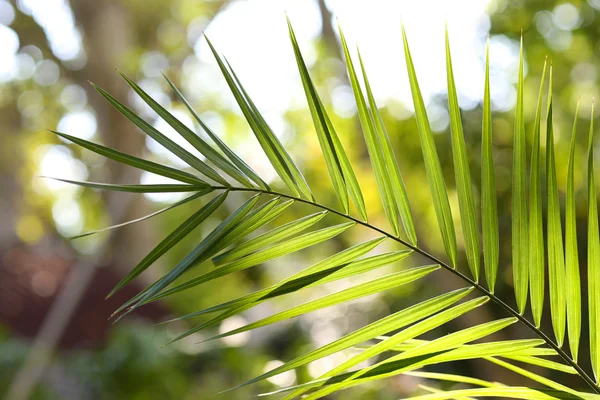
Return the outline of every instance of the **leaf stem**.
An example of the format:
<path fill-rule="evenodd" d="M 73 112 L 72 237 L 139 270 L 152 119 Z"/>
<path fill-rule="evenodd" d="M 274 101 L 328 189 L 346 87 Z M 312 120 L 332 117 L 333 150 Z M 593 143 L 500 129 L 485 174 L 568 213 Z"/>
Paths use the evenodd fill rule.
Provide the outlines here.
<path fill-rule="evenodd" d="M 426 251 L 384 230 L 352 216 L 341 212 L 327 206 L 309 200 L 275 191 L 255 188 L 217 186 L 210 186 L 215 190 L 228 190 L 232 192 L 245 192 L 260 193 L 285 198 L 313 206 L 350 220 L 358 224 L 373 230 L 405 246 L 438 264 L 460 278 L 479 291 L 510 314 L 526 325 L 529 329 L 546 342 L 548 346 L 555 350 L 564 361 L 575 369 L 580 376 L 596 393 L 600 394 L 600 388 L 588 374 L 563 350 L 555 343 L 540 329 L 536 328 L 536 326 L 494 294 L 478 283 L 440 259 Z"/>

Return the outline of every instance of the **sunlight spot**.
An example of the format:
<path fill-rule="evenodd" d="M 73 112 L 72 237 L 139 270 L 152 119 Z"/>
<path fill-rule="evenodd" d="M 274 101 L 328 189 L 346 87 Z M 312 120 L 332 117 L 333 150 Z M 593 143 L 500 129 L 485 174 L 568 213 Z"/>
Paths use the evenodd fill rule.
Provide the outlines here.
<path fill-rule="evenodd" d="M 70 84 L 63 89 L 60 96 L 60 100 L 63 106 L 73 111 L 82 109 L 87 103 L 87 95 L 85 90 L 80 86 L 76 84 Z"/>
<path fill-rule="evenodd" d="M 76 235 L 82 232 L 84 224 L 82 211 L 77 201 L 70 198 L 59 198 L 54 204 L 52 208 L 52 215 L 58 231 L 63 236 L 68 237 Z"/>
<path fill-rule="evenodd" d="M 79 138 L 88 140 L 92 138 L 96 132 L 97 128 L 96 116 L 90 110 L 83 110 L 81 111 L 75 111 L 65 114 L 60 120 L 57 126 L 57 130 L 77 137 Z"/>
<path fill-rule="evenodd" d="M 69 180 L 84 181 L 87 179 L 88 173 L 86 166 L 80 161 L 74 158 L 71 151 L 67 147 L 60 145 L 49 145 L 42 153 L 39 165 L 39 175 L 49 177 L 58 177 Z M 37 182 L 42 182 L 45 188 L 52 192 L 61 192 L 65 194 L 72 194 L 81 190 L 81 187 L 50 179 L 42 179 Z"/>
<path fill-rule="evenodd" d="M 268 381 L 280 387 L 284 387 L 292 385 L 296 382 L 296 372 L 292 369 L 266 379 L 269 380 Z M 262 373 L 266 373 L 284 364 L 281 360 L 270 360 L 265 366 Z"/>
<path fill-rule="evenodd" d="M 247 324 L 246 319 L 240 316 L 232 316 L 221 323 L 219 327 L 219 334 L 223 334 L 227 332 L 241 327 Z M 250 332 L 241 332 L 241 333 L 219 339 L 225 345 L 232 347 L 239 347 L 245 345 L 248 341 L 250 336 Z"/>

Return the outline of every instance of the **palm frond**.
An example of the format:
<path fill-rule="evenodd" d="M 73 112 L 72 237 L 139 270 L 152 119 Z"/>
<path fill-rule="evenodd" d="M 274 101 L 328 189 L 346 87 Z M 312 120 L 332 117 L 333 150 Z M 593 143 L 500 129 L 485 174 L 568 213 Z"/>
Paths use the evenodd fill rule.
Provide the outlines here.
<path fill-rule="evenodd" d="M 363 195 L 349 157 L 316 88 L 289 20 L 288 31 L 312 120 L 339 209 L 316 200 L 304 175 L 263 117 L 225 58 L 207 41 L 224 78 L 253 133 L 282 182 L 266 182 L 200 119 L 199 115 L 171 81 L 166 80 L 213 143 L 204 140 L 151 97 L 135 82 L 123 75 L 130 87 L 163 119 L 202 155 L 202 159 L 184 149 L 98 86 L 94 88 L 136 126 L 203 176 L 134 157 L 95 143 L 55 131 L 61 138 L 125 165 L 173 179 L 174 183 L 156 185 L 99 183 L 61 180 L 91 190 L 111 190 L 138 193 L 186 192 L 192 195 L 155 213 L 114 227 L 142 220 L 200 198 L 203 204 L 156 245 L 117 285 L 110 296 L 137 277 L 182 240 L 215 216 L 231 192 L 246 195 L 245 201 L 201 237 L 193 249 L 159 279 L 132 297 L 115 312 L 120 318 L 138 307 L 224 277 L 321 244 L 359 228 L 370 231 L 369 239 L 335 252 L 267 287 L 167 321 L 180 321 L 210 315 L 175 338 L 173 342 L 209 328 L 273 299 L 285 296 L 301 298 L 307 290 L 375 271 L 380 275 L 269 315 L 235 329 L 209 336 L 211 341 L 288 320 L 329 307 L 410 284 L 428 276 L 444 279 L 443 274 L 454 274 L 466 287 L 420 300 L 290 360 L 229 390 L 256 383 L 348 349 L 359 351 L 344 362 L 312 380 L 266 394 L 287 393 L 285 398 L 318 399 L 340 390 L 402 374 L 422 379 L 459 383 L 469 387 L 446 391 L 426 384 L 420 385 L 427 393 L 413 399 L 430 399 L 496 397 L 530 399 L 598 399 L 600 362 L 600 247 L 593 153 L 593 110 L 588 142 L 588 256 L 587 281 L 589 340 L 591 375 L 577 362 L 583 321 L 575 215 L 575 119 L 569 155 L 564 243 L 555 154 L 551 66 L 546 127 L 546 163 L 542 165 L 541 124 L 546 69 L 544 65 L 535 115 L 528 186 L 527 154 L 524 112 L 524 56 L 521 42 L 513 151 L 511 228 L 513 289 L 518 309 L 512 308 L 494 292 L 499 270 L 499 229 L 493 153 L 489 44 L 486 48 L 481 157 L 481 230 L 478 221 L 467 145 L 465 141 L 450 49 L 449 33 L 446 29 L 446 70 L 452 158 L 469 277 L 458 268 L 459 253 L 447 189 L 404 27 L 402 38 L 420 145 L 432 202 L 448 263 L 420 246 L 408 194 L 395 153 L 360 56 L 361 85 L 346 39 L 340 27 L 341 46 L 380 200 L 391 231 L 368 223 Z M 428 371 L 433 365 L 473 359 L 485 360 L 523 376 L 548 389 L 513 387 L 472 377 Z M 421 338 L 488 303 L 497 304 L 508 317 L 473 325 L 429 341 Z M 532 366 L 581 377 L 593 392 L 585 393 L 525 369 Z M 555 342 L 540 328 L 543 314 L 546 254 L 548 266 L 550 312 Z M 514 324 L 522 324 L 536 337 L 494 341 L 490 335 Z M 416 266 L 380 273 L 382 269 L 414 255 Z M 547 194 L 547 243 L 543 242 L 543 191 Z M 480 284 L 480 253 L 483 249 L 486 288 Z M 304 205 L 301 217 L 287 214 L 296 205 Z M 530 298 L 533 322 L 523 316 Z M 563 348 L 567 331 L 571 357 Z"/>

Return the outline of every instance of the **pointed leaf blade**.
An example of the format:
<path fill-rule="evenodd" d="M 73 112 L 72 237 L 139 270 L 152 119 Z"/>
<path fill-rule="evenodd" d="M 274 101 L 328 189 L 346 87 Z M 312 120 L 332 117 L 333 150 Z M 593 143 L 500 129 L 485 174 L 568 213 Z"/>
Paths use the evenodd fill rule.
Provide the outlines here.
<path fill-rule="evenodd" d="M 279 374 L 294 368 L 300 367 L 314 361 L 374 338 L 385 333 L 400 329 L 410 324 L 418 321 L 444 309 L 455 303 L 472 291 L 469 287 L 444 294 L 407 308 L 385 317 L 328 344 L 294 359 L 280 366 L 246 382 L 238 387 L 249 385 Z"/>
<path fill-rule="evenodd" d="M 124 74 L 118 71 L 132 89 L 142 98 L 147 105 L 151 108 L 180 135 L 191 145 L 209 160 L 216 166 L 240 183 L 247 187 L 253 187 L 246 177 L 232 164 L 216 151 L 198 135 L 179 120 L 157 102 L 138 85 Z"/>
<path fill-rule="evenodd" d="M 512 196 L 512 207 L 511 212 L 512 224 L 512 255 L 514 288 L 517 305 L 520 313 L 523 314 L 526 309 L 529 284 L 528 259 L 528 231 L 526 177 L 526 143 L 523 110 L 524 106 L 523 99 L 523 42 L 521 37 L 520 56 L 517 89 L 517 98 L 515 124 L 515 130 L 513 138 Z"/>
<path fill-rule="evenodd" d="M 426 172 L 440 230 L 445 249 L 452 266 L 456 268 L 457 253 L 455 232 L 452 217 L 446 186 L 430 126 L 423 99 L 421 94 L 404 27 L 402 27 L 403 43 L 408 73 L 415 112 L 419 137 L 421 143 L 421 147 L 424 159 Z"/>
<path fill-rule="evenodd" d="M 95 84 L 91 83 L 92 86 L 116 109 L 146 134 L 159 143 L 165 148 L 192 167 L 211 179 L 223 185 L 228 186 L 228 182 L 222 177 L 211 167 L 189 152 L 160 132 L 107 92 Z"/>
<path fill-rule="evenodd" d="M 164 254 L 200 225 L 207 217 L 206 207 L 211 207 L 209 202 L 206 206 L 201 208 L 193 214 L 169 234 L 132 269 L 112 290 L 107 297 L 114 295 L 118 291 L 142 273 Z M 218 196 L 213 204 L 219 204 L 221 200 Z M 224 195 L 222 194 L 222 198 L 224 201 Z"/>
<path fill-rule="evenodd" d="M 497 203 L 494 166 L 492 143 L 492 129 L 489 69 L 489 39 L 486 45 L 486 64 L 482 130 L 483 134 L 482 141 L 482 179 L 482 231 L 486 281 L 489 289 L 493 294 L 495 286 L 498 270 L 499 248 Z"/>
<path fill-rule="evenodd" d="M 550 306 L 553 329 L 558 345 L 562 347 L 564 339 L 566 320 L 565 264 L 559 199 L 554 150 L 554 144 L 552 110 L 552 66 L 550 66 L 549 78 L 550 82 L 548 100 L 547 134 L 546 149 L 547 155 L 546 160 L 548 205 L 547 206 L 547 235 L 548 265 L 550 300 Z"/>
<path fill-rule="evenodd" d="M 567 177 L 566 212 L 566 218 L 565 222 L 566 226 L 565 244 L 566 254 L 566 284 L 567 318 L 569 345 L 571 355 L 574 361 L 578 360 L 579 345 L 581 330 L 581 288 L 577 240 L 576 209 L 575 194 L 575 174 L 574 176 L 575 164 L 576 130 L 579 105 L 579 101 L 576 109 L 570 146 Z"/>
<path fill-rule="evenodd" d="M 545 80 L 546 66 L 545 61 L 542 75 L 534 124 L 530 178 L 529 209 L 529 222 L 528 252 L 529 256 L 528 261 L 531 307 L 533 317 L 536 327 L 540 326 L 543 309 L 544 295 L 544 237 L 542 217 L 542 177 L 543 172 L 540 160 L 541 147 L 540 140 L 540 135 L 541 113 L 543 97 L 543 88 Z"/>
<path fill-rule="evenodd" d="M 195 192 L 209 188 L 208 184 L 201 185 L 197 184 L 192 185 L 188 184 L 155 184 L 123 185 L 103 183 L 93 182 L 75 181 L 66 179 L 49 177 L 44 177 L 46 178 L 88 188 L 113 191 L 118 191 L 134 193 L 174 193 Z"/>
<path fill-rule="evenodd" d="M 129 225 L 149 219 L 157 215 L 169 210 L 177 207 L 190 201 L 203 196 L 212 192 L 214 190 L 211 188 L 206 188 L 193 195 L 189 196 L 178 202 L 172 204 L 159 210 L 145 216 L 103 228 L 91 231 L 88 231 L 78 235 L 69 238 L 69 240 L 72 240 L 84 237 Z"/>
<path fill-rule="evenodd" d="M 231 161 L 237 168 L 258 185 L 265 190 L 270 190 L 270 187 L 261 179 L 259 175 L 229 148 L 226 143 L 221 140 L 201 119 L 201 118 L 181 92 L 164 73 L 163 76 L 197 122 L 219 148 Z"/>
<path fill-rule="evenodd" d="M 227 83 L 251 128 L 253 132 L 271 163 L 273 167 L 289 189 L 296 195 L 300 195 L 306 199 L 311 200 L 313 197 L 304 178 L 298 168 L 283 147 L 279 140 L 268 126 L 241 85 L 234 72 L 229 68 L 225 64 L 208 38 L 205 37 L 210 48 Z"/>
<path fill-rule="evenodd" d="M 588 268 L 587 272 L 588 286 L 589 322 L 590 348 L 590 355 L 592 367 L 596 378 L 596 382 L 600 382 L 600 238 L 598 224 L 597 197 L 596 190 L 594 166 L 593 137 L 593 130 L 594 110 L 592 105 L 592 116 L 590 122 L 590 128 L 588 144 Z"/>
<path fill-rule="evenodd" d="M 98 144 L 63 133 L 51 130 L 55 134 L 95 153 L 124 164 L 132 166 L 136 168 L 179 181 L 191 184 L 206 184 L 201 179 L 189 173 L 136 157 L 120 152 Z"/>
<path fill-rule="evenodd" d="M 238 245 L 232 249 L 213 258 L 213 262 L 218 265 L 239 259 L 258 250 L 269 245 L 276 243 L 289 237 L 297 234 L 317 223 L 327 215 L 327 211 L 323 211 L 295 220 L 271 230 L 250 240 Z"/>
<path fill-rule="evenodd" d="M 406 190 L 399 165 L 394 154 L 391 142 L 373 95 L 360 52 L 358 52 L 358 55 L 370 109 L 372 113 L 377 136 L 381 146 L 382 156 L 382 160 L 389 175 L 389 180 L 404 230 L 411 244 L 417 245 L 417 238 L 414 223 Z"/>
<path fill-rule="evenodd" d="M 286 320 L 317 310 L 383 291 L 409 283 L 419 279 L 440 268 L 437 264 L 429 266 L 419 267 L 378 278 L 368 282 L 363 283 L 342 291 L 325 296 L 321 298 L 290 309 L 247 325 L 213 337 L 208 340 L 214 340 L 229 336 Z"/>
<path fill-rule="evenodd" d="M 372 114 L 370 114 L 359 82 L 356 73 L 343 33 L 340 28 L 340 36 L 345 57 L 348 74 L 357 105 L 359 118 L 362 128 L 377 186 L 386 216 L 396 236 L 400 233 L 398 214 L 398 210 L 392 189 L 389 175 L 386 171 L 384 163 L 381 145 L 376 134 Z"/>
<path fill-rule="evenodd" d="M 471 178 L 468 161 L 467 152 L 465 144 L 460 112 L 454 79 L 451 57 L 448 30 L 446 26 L 446 60 L 448 95 L 448 99 L 450 118 L 452 150 L 459 204 L 462 226 L 465 242 L 465 248 L 468 264 L 474 281 L 478 282 L 479 278 L 480 260 L 480 250 L 479 233 L 475 211 L 474 199 L 471 184 Z"/>
<path fill-rule="evenodd" d="M 345 151 L 338 152 L 334 144 L 334 140 L 333 136 L 338 136 L 334 129 L 329 129 L 331 125 L 327 123 L 326 118 L 329 118 L 313 83 L 303 58 L 292 27 L 289 19 L 287 19 L 289 34 L 297 64 L 301 77 L 305 93 L 317 135 L 322 151 L 333 187 L 345 213 L 348 213 L 349 208 L 348 195 L 346 185 L 341 167 L 341 162 L 339 158 L 346 157 Z"/>

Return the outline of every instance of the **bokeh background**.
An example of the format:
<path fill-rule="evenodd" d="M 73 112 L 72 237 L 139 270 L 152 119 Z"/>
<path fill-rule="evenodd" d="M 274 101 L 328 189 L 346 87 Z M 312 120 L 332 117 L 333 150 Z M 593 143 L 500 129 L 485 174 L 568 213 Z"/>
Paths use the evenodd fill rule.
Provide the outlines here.
<path fill-rule="evenodd" d="M 136 155 L 184 168 L 181 164 L 109 106 L 86 82 L 91 80 L 131 106 L 163 133 L 179 138 L 132 92 L 114 69 L 123 71 L 184 122 L 197 129 L 160 74 L 165 73 L 180 87 L 208 125 L 275 187 L 278 181 L 227 88 L 202 36 L 204 32 L 229 60 L 271 126 L 304 171 L 318 198 L 334 204 L 330 183 L 314 132 L 287 33 L 285 14 L 292 20 L 307 64 L 354 164 L 373 224 L 386 227 L 338 43 L 337 22 L 341 23 L 352 48 L 359 45 L 407 185 L 422 247 L 443 255 L 421 157 L 401 44 L 400 21 L 404 22 L 445 174 L 456 221 L 460 227 L 454 185 L 446 99 L 443 32 L 445 20 L 449 25 L 457 85 L 476 196 L 480 183 L 480 148 L 485 42 L 490 39 L 494 153 L 501 235 L 500 272 L 497 293 L 513 305 L 510 259 L 510 172 L 519 39 L 523 32 L 526 65 L 525 114 L 529 137 L 543 62 L 546 56 L 554 65 L 554 111 L 559 185 L 564 191 L 568 148 L 576 103 L 581 98 L 579 132 L 586 131 L 593 96 L 599 97 L 600 1 L 508 0 L 375 0 L 369 1 L 315 0 L 0 0 L 0 393 L 11 393 L 12 399 L 132 399 L 203 398 L 244 381 L 283 361 L 426 297 L 462 286 L 443 270 L 418 283 L 253 332 L 202 345 L 197 344 L 208 332 L 162 348 L 163 344 L 198 321 L 156 326 L 157 322 L 233 298 L 281 279 L 294 271 L 371 235 L 367 232 L 355 231 L 295 255 L 210 283 L 144 308 L 114 326 L 106 320 L 114 309 L 181 259 L 221 217 L 240 204 L 241 196 L 231 196 L 213 220 L 197 230 L 115 298 L 103 299 L 115 283 L 166 235 L 205 200 L 197 201 L 142 222 L 74 241 L 67 237 L 147 215 L 180 199 L 173 195 L 114 194 L 70 186 L 40 176 L 118 183 L 157 183 L 161 179 L 111 162 L 60 140 L 46 129 L 55 129 Z M 227 394 L 227 398 L 240 399 L 315 377 L 348 356 L 340 353 L 258 385 Z M 337 398 L 392 399 L 413 392 L 421 381 L 398 377 Z M 585 269 L 585 133 L 578 137 L 576 179 L 581 265 Z M 522 378 L 478 361 L 445 368 L 511 384 L 529 384 Z M 216 331 L 225 331 L 300 301 L 286 299 L 264 305 L 223 323 Z M 439 330 L 439 334 L 506 315 L 489 305 Z M 523 327 L 515 326 L 495 338 L 528 336 Z M 309 211 L 299 206 L 283 218 L 289 220 Z M 413 265 L 420 260 L 414 257 L 386 270 Z M 310 294 L 314 297 L 341 287 L 327 286 Z M 582 382 L 573 377 L 563 382 L 580 388 Z"/>

